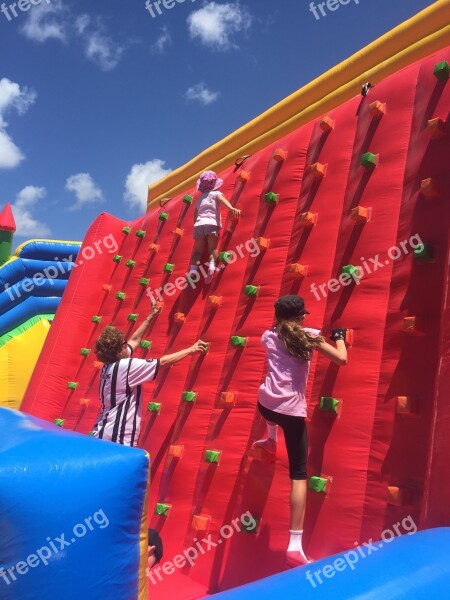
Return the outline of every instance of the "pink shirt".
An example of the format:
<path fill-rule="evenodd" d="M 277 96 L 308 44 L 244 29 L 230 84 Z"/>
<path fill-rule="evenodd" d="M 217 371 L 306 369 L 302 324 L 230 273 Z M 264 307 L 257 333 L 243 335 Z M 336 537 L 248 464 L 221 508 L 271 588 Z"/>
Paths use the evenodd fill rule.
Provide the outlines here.
<path fill-rule="evenodd" d="M 259 389 L 259 401 L 261 405 L 270 410 L 287 415 L 303 417 L 307 416 L 306 407 L 307 409 L 305 393 L 310 366 L 310 361 L 303 361 L 290 355 L 282 341 L 278 337 L 277 331 L 273 329 L 264 331 L 260 342 L 267 348 L 268 372 L 265 380 Z M 320 330 L 304 327 L 305 331 L 313 335 L 319 335 Z"/>
<path fill-rule="evenodd" d="M 222 227 L 220 205 L 219 201 L 216 197 L 222 193 L 218 191 L 212 191 L 210 192 L 201 194 L 196 203 L 197 214 L 197 218 L 194 225 L 196 226 L 201 225 L 214 225 L 218 227 Z"/>

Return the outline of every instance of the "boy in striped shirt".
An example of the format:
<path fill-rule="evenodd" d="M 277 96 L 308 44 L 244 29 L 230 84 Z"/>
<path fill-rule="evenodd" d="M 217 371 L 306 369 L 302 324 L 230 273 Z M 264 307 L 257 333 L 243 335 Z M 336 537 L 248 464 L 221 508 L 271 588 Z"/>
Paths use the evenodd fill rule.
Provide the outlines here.
<path fill-rule="evenodd" d="M 101 370 L 100 381 L 100 390 L 101 412 L 93 430 L 93 436 L 98 438 L 133 447 L 137 446 L 139 437 L 142 411 L 143 392 L 141 384 L 155 379 L 160 368 L 171 365 L 194 353 L 200 352 L 205 353 L 208 345 L 200 339 L 194 345 L 169 355 L 165 355 L 159 359 L 146 359 L 132 358 L 133 351 L 138 347 L 151 320 L 161 309 L 154 306 L 148 316 L 127 342 L 123 332 L 111 326 L 106 327 L 95 343 L 95 352 L 99 360 L 105 363 Z"/>

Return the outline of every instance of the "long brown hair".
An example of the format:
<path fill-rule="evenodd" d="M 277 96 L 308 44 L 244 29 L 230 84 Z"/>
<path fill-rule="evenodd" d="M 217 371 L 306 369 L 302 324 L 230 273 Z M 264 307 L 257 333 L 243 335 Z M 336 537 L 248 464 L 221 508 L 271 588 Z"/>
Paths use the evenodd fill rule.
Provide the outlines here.
<path fill-rule="evenodd" d="M 324 338 L 320 336 L 315 336 L 307 332 L 299 325 L 298 320 L 277 320 L 277 330 L 279 339 L 283 342 L 289 354 L 304 361 L 310 360 L 312 351 L 314 348 L 324 341 Z"/>

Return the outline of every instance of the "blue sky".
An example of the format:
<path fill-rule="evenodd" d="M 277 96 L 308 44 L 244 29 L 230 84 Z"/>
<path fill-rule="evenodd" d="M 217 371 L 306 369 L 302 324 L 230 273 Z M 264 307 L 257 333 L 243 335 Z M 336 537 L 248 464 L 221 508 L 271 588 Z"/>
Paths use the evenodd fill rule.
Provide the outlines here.
<path fill-rule="evenodd" d="M 0 207 L 11 201 L 18 226 L 14 244 L 33 237 L 81 240 L 94 217 L 104 210 L 126 220 L 138 217 L 145 209 L 146 186 L 186 161 L 425 7 L 434 3 L 429 0 L 349 0 L 347 5 L 327 0 L 336 10 L 310 11 L 310 0 L 165 0 L 159 3 L 160 15 L 153 0 L 133 0 L 32 0 L 21 0 L 23 11 L 10 0 L 5 1 L 0 16 Z"/>

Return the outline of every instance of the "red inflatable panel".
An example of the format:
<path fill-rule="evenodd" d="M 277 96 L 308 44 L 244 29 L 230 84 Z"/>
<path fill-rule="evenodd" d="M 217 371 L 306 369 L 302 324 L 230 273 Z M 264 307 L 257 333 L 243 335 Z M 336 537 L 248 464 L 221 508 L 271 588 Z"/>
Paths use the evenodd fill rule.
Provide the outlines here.
<path fill-rule="evenodd" d="M 153 295 L 166 284 L 163 311 L 150 327 L 151 350 L 141 350 L 141 355 L 154 357 L 186 347 L 200 337 L 211 344 L 207 356 L 187 358 L 146 386 L 145 402 L 160 403 L 160 412 L 146 412 L 139 443 L 151 454 L 150 514 L 165 542 L 165 562 L 190 548 L 198 553 L 192 564 L 168 567 L 148 581 L 153 597 L 171 599 L 197 598 L 281 571 L 288 537 L 289 485 L 287 458 L 282 442 L 275 463 L 258 461 L 250 452 L 251 443 L 263 434 L 264 425 L 256 410 L 257 391 L 265 373 L 265 356 L 259 340 L 263 331 L 272 325 L 274 300 L 282 293 L 300 293 L 311 313 L 306 323 L 328 336 L 332 327 L 345 327 L 354 331 L 348 366 L 340 369 L 322 357 L 313 360 L 308 388 L 309 476 L 322 478 L 326 491 L 308 493 L 305 528 L 306 550 L 316 560 L 379 536 L 409 514 L 421 526 L 449 525 L 450 484 L 445 476 L 450 445 L 450 334 L 449 273 L 450 177 L 448 172 L 450 87 L 432 74 L 435 64 L 449 58 L 444 49 L 382 81 L 364 99 L 360 95 L 329 113 L 335 129 L 321 129 L 319 118 L 247 159 L 241 169 L 230 168 L 221 174 L 225 182 L 221 190 L 243 213 L 238 223 L 225 215 L 219 251 L 231 251 L 231 262 L 223 265 L 211 284 L 176 290 L 188 269 L 192 246 L 193 206 L 183 203 L 183 194 L 129 225 L 131 232 L 122 232 L 125 223 L 104 213 L 91 225 L 23 403 L 22 410 L 47 420 L 64 419 L 64 427 L 87 433 L 98 415 L 98 374 L 93 353 L 80 356 L 80 348 L 90 348 L 104 325 L 112 323 L 130 333 L 136 325 L 127 316 L 139 313 L 138 321 L 148 314 L 150 302 L 140 278 L 148 278 Z M 82 253 L 110 234 L 117 241 L 116 262 L 111 252 Z M 252 515 L 259 523 L 255 534 L 237 530 L 243 514 Z M 336 412 L 320 409 L 321 396 L 338 400 Z M 247 339 L 243 347 L 232 346 L 229 338 L 236 335 Z M 153 514 L 157 503 L 168 505 L 167 516 Z M 243 294 L 246 284 L 259 287 L 256 297 Z M 182 401 L 183 391 L 195 391 L 195 402 Z M 205 460 L 206 450 L 214 450 L 218 463 Z M 440 117 L 439 136 L 428 122 Z M 167 263 L 174 265 L 172 273 L 163 272 Z M 169 215 L 165 221 L 158 218 L 162 211 Z M 176 322 L 175 313 L 186 317 Z"/>

